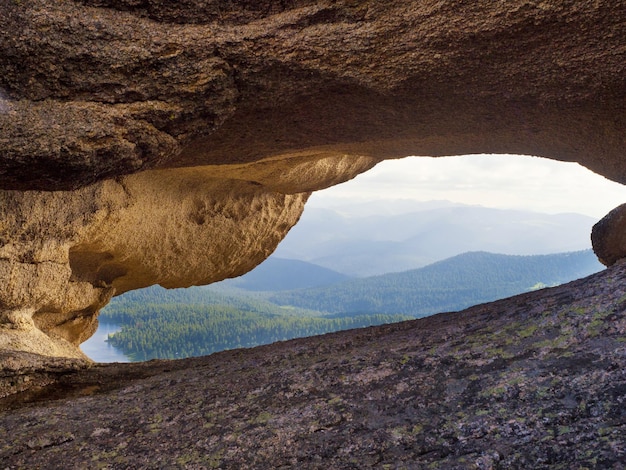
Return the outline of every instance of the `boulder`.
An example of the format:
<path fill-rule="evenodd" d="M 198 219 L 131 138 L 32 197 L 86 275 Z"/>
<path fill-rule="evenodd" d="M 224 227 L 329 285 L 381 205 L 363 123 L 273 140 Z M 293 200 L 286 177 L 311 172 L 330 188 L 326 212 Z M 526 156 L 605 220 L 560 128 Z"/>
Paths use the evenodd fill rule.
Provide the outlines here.
<path fill-rule="evenodd" d="M 593 226 L 591 236 L 592 244 L 594 251 L 600 262 L 607 266 L 611 266 L 621 259 L 626 258 L 626 204 L 622 204 L 611 211 L 597 223 Z"/>

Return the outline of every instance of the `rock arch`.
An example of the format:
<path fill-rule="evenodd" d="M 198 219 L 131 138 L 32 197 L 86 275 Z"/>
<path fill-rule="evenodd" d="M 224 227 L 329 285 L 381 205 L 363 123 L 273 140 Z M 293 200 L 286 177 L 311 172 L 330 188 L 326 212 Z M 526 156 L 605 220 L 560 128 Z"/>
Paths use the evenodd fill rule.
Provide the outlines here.
<path fill-rule="evenodd" d="M 187 0 L 172 10 L 167 1 L 93 0 L 34 0 L 27 3 L 7 1 L 0 6 L 0 318 L 0 348 L 26 350 L 52 355 L 80 355 L 76 346 L 93 332 L 98 309 L 117 293 L 157 282 L 169 287 L 205 283 L 245 272 L 266 257 L 298 218 L 308 193 L 353 177 L 382 159 L 416 155 L 456 155 L 481 152 L 526 154 L 578 162 L 615 181 L 626 183 L 626 166 L 622 156 L 626 141 L 626 11 L 620 2 L 563 0 L 490 2 L 297 0 L 291 2 L 205 1 Z"/>

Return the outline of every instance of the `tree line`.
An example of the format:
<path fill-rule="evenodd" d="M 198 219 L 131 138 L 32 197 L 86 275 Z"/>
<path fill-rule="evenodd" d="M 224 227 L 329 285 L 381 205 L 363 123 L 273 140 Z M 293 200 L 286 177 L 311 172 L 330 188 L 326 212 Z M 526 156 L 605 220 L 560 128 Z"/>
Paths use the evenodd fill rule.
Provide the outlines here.
<path fill-rule="evenodd" d="M 205 355 L 222 350 L 255 346 L 300 337 L 312 336 L 335 331 L 362 327 L 405 320 L 409 316 L 401 315 L 374 314 L 328 318 L 302 315 L 272 314 L 240 309 L 228 305 L 174 304 L 142 304 L 135 302 L 119 302 L 104 309 L 100 317 L 102 321 L 120 323 L 122 330 L 109 336 L 108 342 L 119 349 L 133 361 L 141 361 L 156 358 L 178 358 Z"/>
<path fill-rule="evenodd" d="M 367 312 L 402 314 L 418 317 L 445 311 L 457 311 L 476 304 L 500 299 L 532 290 L 540 286 L 552 286 L 588 275 L 603 268 L 591 250 L 577 252 L 548 255 L 518 256 L 476 252 L 465 253 L 419 269 L 346 281 L 325 287 L 273 293 L 266 298 L 273 303 L 332 313 Z"/>

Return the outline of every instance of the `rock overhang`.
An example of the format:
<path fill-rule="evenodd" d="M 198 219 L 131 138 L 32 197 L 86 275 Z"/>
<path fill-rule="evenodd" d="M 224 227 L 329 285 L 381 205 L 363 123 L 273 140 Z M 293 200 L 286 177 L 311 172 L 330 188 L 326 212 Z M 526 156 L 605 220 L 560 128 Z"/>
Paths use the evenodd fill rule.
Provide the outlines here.
<path fill-rule="evenodd" d="M 617 149 L 623 149 L 626 15 L 618 2 L 530 1 L 453 3 L 435 1 L 405 2 L 344 1 L 244 2 L 204 2 L 189 0 L 173 8 L 165 1 L 142 2 L 93 0 L 58 2 L 36 0 L 28 3 L 8 2 L 2 5 L 0 83 L 2 89 L 0 186 L 6 189 L 71 189 L 105 179 L 151 168 L 251 162 L 316 149 L 385 158 L 413 155 L 460 155 L 470 153 L 514 153 L 577 161 L 611 179 L 626 181 Z"/>
<path fill-rule="evenodd" d="M 207 2 L 188 0 L 173 7 L 166 1 L 91 0 L 58 2 L 35 0 L 27 4 L 6 1 L 0 8 L 0 174 L 2 225 L 0 310 L 7 334 L 2 348 L 27 349 L 26 331 L 35 345 L 50 337 L 52 344 L 34 351 L 65 355 L 94 331 L 98 310 L 112 295 L 156 283 L 171 287 L 207 283 L 245 272 L 264 259 L 297 220 L 308 193 L 349 179 L 384 159 L 415 155 L 457 155 L 482 152 L 526 154 L 577 162 L 615 181 L 626 183 L 626 164 L 621 157 L 626 143 L 626 12 L 618 2 L 530 1 L 493 2 L 375 1 Z"/>

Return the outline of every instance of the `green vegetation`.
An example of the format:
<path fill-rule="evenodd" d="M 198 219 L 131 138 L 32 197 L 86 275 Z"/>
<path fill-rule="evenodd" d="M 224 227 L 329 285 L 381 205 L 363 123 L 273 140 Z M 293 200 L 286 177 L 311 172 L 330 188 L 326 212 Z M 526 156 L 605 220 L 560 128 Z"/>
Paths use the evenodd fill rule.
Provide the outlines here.
<path fill-rule="evenodd" d="M 473 305 L 511 296 L 546 286 L 556 285 L 597 272 L 602 268 L 591 250 L 551 255 L 517 256 L 495 254 L 483 252 L 470 252 L 415 270 L 341 282 L 327 287 L 281 292 L 270 295 L 267 299 L 280 305 L 288 305 L 343 315 L 350 313 L 386 313 L 403 314 L 419 317 L 445 311 L 457 311 Z"/>
<path fill-rule="evenodd" d="M 146 360 L 154 358 L 177 358 L 209 354 L 226 349 L 255 346 L 288 339 L 405 320 L 443 311 L 459 310 L 476 304 L 525 292 L 543 285 L 554 285 L 597 271 L 598 267 L 594 254 L 589 251 L 541 256 L 511 256 L 477 252 L 463 254 L 417 270 L 338 282 L 329 286 L 285 291 L 258 291 L 260 285 L 271 286 L 271 282 L 262 283 L 258 275 L 253 282 L 240 280 L 237 287 L 226 285 L 170 290 L 156 287 L 130 292 L 113 300 L 100 314 L 101 321 L 120 325 L 123 329 L 109 337 L 109 342 L 133 360 Z M 281 263 L 269 266 L 277 279 L 276 269 L 285 269 L 301 285 L 320 284 L 320 270 L 299 262 L 306 275 L 293 271 L 293 264 Z M 531 328 L 516 332 L 522 338 L 533 336 L 535 330 Z"/>
<path fill-rule="evenodd" d="M 298 314 L 266 313 L 267 303 L 258 302 L 258 309 L 251 308 L 254 302 L 232 296 L 230 300 L 240 304 L 247 304 L 245 309 L 223 304 L 145 303 L 134 301 L 122 301 L 114 302 L 101 312 L 101 320 L 122 325 L 121 331 L 109 336 L 108 342 L 118 348 L 132 360 L 138 361 L 156 358 L 177 358 L 204 355 L 227 349 L 255 346 L 293 338 L 316 335 L 339 330 L 356 328 L 408 319 L 408 316 L 371 314 L 354 317 L 326 318 L 309 314 Z M 280 307 L 274 309 L 280 311 Z"/>

